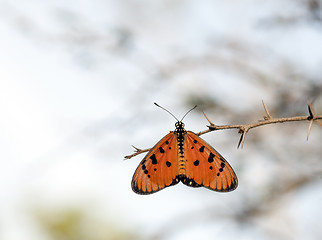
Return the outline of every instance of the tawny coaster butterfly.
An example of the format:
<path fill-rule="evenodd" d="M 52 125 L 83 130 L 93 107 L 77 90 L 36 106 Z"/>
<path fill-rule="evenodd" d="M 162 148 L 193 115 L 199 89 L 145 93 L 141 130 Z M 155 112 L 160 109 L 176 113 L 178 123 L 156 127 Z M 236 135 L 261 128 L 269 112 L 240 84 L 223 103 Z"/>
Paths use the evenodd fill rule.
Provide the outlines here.
<path fill-rule="evenodd" d="M 177 121 L 175 125 L 176 129 L 165 136 L 153 147 L 150 150 L 140 163 L 135 172 L 132 179 L 132 188 L 135 193 L 140 194 L 151 194 L 169 186 L 175 185 L 181 181 L 184 184 L 193 187 L 205 187 L 211 190 L 222 192 L 227 192 L 232 191 L 237 188 L 238 182 L 237 177 L 234 171 L 227 161 L 213 148 L 206 142 L 197 135 L 191 131 L 186 131 L 184 128 L 183 118 L 195 107 L 188 111 L 180 121 L 169 111 L 155 103 L 159 107 L 171 114 Z"/>

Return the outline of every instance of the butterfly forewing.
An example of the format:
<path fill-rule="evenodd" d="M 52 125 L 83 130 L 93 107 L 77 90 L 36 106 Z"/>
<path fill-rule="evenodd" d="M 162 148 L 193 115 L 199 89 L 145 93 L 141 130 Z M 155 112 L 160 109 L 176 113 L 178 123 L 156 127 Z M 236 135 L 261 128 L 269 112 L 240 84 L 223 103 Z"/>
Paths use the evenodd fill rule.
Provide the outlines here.
<path fill-rule="evenodd" d="M 229 164 L 218 152 L 202 139 L 194 133 L 190 131 L 187 131 L 184 147 L 185 151 L 186 165 L 186 177 L 193 180 L 192 186 L 198 186 L 200 185 L 213 190 L 221 192 L 226 192 L 234 190 L 237 186 L 237 179 L 236 175 L 234 171 Z"/>
<path fill-rule="evenodd" d="M 136 170 L 133 176 L 132 181 L 132 187 L 133 191 L 139 194 L 150 194 L 160 190 L 168 186 L 178 183 L 175 179 L 177 175 L 178 164 L 177 159 L 177 148 L 176 137 L 174 133 L 170 132 L 153 147 L 144 158 L 139 165 Z"/>

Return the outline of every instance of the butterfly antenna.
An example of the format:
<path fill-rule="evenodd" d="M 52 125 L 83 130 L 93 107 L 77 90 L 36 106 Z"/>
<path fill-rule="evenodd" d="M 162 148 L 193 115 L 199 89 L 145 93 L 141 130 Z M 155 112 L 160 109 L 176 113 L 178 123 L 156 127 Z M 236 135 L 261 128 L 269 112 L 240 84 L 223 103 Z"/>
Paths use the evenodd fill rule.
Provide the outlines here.
<path fill-rule="evenodd" d="M 197 107 L 197 105 L 196 105 L 191 109 L 182 117 L 181 122 L 185 117 L 186 115 Z"/>
<path fill-rule="evenodd" d="M 159 105 L 156 103 L 154 103 L 154 104 L 167 112 L 171 115 L 178 121 L 179 121 L 172 113 L 163 107 Z"/>

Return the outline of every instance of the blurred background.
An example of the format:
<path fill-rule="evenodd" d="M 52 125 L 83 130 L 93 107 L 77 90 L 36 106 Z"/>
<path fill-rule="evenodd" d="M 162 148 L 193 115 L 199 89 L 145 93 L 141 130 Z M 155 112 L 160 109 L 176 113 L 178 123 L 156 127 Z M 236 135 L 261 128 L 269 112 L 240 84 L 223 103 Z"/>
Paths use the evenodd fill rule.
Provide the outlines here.
<path fill-rule="evenodd" d="M 203 188 L 190 188 L 180 184 L 148 196 L 136 195 L 131 189 L 131 178 L 144 154 L 125 161 L 124 156 L 134 153 L 131 145 L 141 148 L 150 148 L 174 127 L 175 121 L 169 114 L 154 106 L 152 102 L 157 102 L 179 118 L 197 103 L 198 107 L 185 118 L 186 129 L 197 132 L 207 129 L 202 109 L 215 124 L 241 124 L 255 122 L 266 115 L 260 100 L 264 100 L 272 116 L 279 117 L 308 115 L 307 103 L 312 100 L 317 113 L 322 114 L 322 0 L 275 0 L 265 1 L 245 0 L 237 1 L 149 0 L 54 0 L 0 0 L 0 234 L 0 240 L 74 240 L 151 239 L 159 240 L 200 239 L 322 239 L 321 219 L 322 215 L 322 128 L 317 124 L 313 125 L 309 141 L 305 141 L 308 122 L 269 125 L 251 130 L 247 136 L 243 149 L 236 148 L 240 136 L 236 130 L 215 131 L 202 136 L 231 163 L 239 179 L 239 187 L 231 193 L 216 193 Z"/>

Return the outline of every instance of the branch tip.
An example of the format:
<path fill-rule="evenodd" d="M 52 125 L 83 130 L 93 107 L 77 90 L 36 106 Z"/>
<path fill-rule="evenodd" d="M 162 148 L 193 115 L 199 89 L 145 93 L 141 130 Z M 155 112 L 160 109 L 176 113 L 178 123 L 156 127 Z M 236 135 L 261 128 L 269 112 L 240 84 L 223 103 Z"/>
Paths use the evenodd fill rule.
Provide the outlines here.
<path fill-rule="evenodd" d="M 140 149 L 136 147 L 133 145 L 132 146 L 135 150 L 133 154 L 125 156 L 124 159 L 125 160 L 129 159 L 133 157 L 142 153 L 150 151 L 150 149 Z"/>

